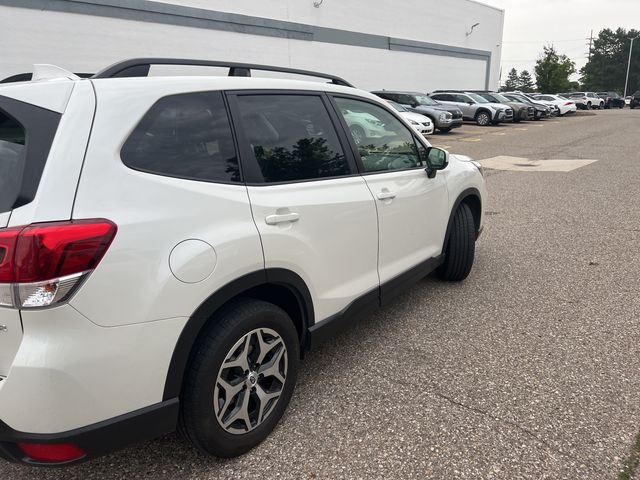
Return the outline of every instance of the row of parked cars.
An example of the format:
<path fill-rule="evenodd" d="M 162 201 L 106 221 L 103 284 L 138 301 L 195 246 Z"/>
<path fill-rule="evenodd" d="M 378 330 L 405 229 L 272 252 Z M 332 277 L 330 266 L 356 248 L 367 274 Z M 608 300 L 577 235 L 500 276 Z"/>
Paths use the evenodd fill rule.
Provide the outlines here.
<path fill-rule="evenodd" d="M 400 91 L 382 90 L 371 92 L 383 99 L 408 120 L 415 130 L 424 135 L 438 130 L 445 133 L 462 126 L 463 121 L 473 121 L 482 126 L 507 122 L 517 123 L 522 121 L 539 120 L 553 116 L 561 116 L 578 111 L 574 101 L 558 95 L 537 95 L 514 92 L 499 93 L 490 91 L 474 90 L 437 90 L 429 94 L 411 91 Z M 364 136 L 375 128 L 384 128 L 384 125 L 377 125 L 363 118 L 351 125 L 352 133 L 356 138 Z"/>
<path fill-rule="evenodd" d="M 559 94 L 575 102 L 578 108 L 587 110 L 596 109 L 606 109 L 617 108 L 621 109 L 628 105 L 633 109 L 640 105 L 640 91 L 626 98 L 613 91 L 606 91 L 604 92 L 577 92 L 563 93 Z"/>

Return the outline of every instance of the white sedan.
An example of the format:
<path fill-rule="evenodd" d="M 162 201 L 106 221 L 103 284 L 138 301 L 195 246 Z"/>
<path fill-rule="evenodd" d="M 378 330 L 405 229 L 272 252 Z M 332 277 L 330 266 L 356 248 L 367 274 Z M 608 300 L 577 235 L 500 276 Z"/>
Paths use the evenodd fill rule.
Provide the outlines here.
<path fill-rule="evenodd" d="M 413 127 L 415 131 L 422 135 L 428 135 L 434 133 L 434 125 L 431 119 L 421 114 L 411 112 L 400 104 L 389 100 L 385 100 L 390 106 L 400 113 L 401 116 L 407 120 L 409 124 Z"/>
<path fill-rule="evenodd" d="M 577 109 L 576 103 L 568 99 L 558 95 L 544 94 L 542 95 L 536 95 L 533 97 L 537 100 L 544 101 L 545 103 L 555 105 L 559 110 L 560 117 L 569 114 L 576 113 Z"/>

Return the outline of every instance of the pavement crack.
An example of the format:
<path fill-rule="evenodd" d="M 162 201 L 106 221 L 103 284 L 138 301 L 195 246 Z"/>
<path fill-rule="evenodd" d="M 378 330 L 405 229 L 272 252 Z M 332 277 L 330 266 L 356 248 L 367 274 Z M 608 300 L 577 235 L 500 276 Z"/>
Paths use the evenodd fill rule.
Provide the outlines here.
<path fill-rule="evenodd" d="M 596 471 L 600 470 L 598 467 L 591 463 L 582 459 L 576 458 L 569 454 L 558 449 L 545 440 L 541 438 L 536 434 L 530 430 L 514 422 L 493 415 L 486 411 L 479 408 L 467 405 L 437 391 L 431 391 L 433 395 L 446 401 L 453 405 L 475 413 L 486 417 L 495 421 L 515 428 L 539 443 L 543 445 L 549 450 L 557 454 L 589 466 Z M 638 450 L 636 453 L 640 456 L 640 444 L 637 443 Z M 618 480 L 628 480 L 632 477 L 622 477 Z M 634 469 L 637 465 L 640 458 L 636 457 Z M 640 442 L 640 433 L 638 436 L 638 442 Z"/>

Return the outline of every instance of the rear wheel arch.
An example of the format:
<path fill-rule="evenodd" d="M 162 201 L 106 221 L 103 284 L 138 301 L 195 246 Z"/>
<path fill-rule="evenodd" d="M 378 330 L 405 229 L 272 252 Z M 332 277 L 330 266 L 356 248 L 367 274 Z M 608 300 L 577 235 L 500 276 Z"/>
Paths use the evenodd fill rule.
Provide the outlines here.
<path fill-rule="evenodd" d="M 315 322 L 312 298 L 309 290 L 303 279 L 295 273 L 285 269 L 274 268 L 255 272 L 245 275 L 226 285 L 209 296 L 196 310 L 186 323 L 174 348 L 168 370 L 164 388 L 163 400 L 179 397 L 181 391 L 185 372 L 193 349 L 203 329 L 219 310 L 240 297 L 252 298 L 269 302 L 283 309 L 293 321 L 299 336 L 301 349 L 305 346 L 308 328 Z"/>

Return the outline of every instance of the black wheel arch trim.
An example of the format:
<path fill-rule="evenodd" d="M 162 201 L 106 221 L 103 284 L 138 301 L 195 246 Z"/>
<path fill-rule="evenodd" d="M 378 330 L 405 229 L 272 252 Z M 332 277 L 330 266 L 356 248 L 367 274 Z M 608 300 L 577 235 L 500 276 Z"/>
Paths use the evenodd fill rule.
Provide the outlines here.
<path fill-rule="evenodd" d="M 303 321 L 302 330 L 304 338 L 309 325 L 313 325 L 315 321 L 312 297 L 306 284 L 302 278 L 291 270 L 278 268 L 269 268 L 247 274 L 231 282 L 210 295 L 196 310 L 186 323 L 178 339 L 170 362 L 164 388 L 163 401 L 180 396 L 184 374 L 192 348 L 202 329 L 215 312 L 226 303 L 232 299 L 254 288 L 266 285 L 276 285 L 285 287 L 296 297 Z M 307 339 L 301 338 L 303 346 Z"/>
<path fill-rule="evenodd" d="M 464 190 L 459 194 L 451 209 L 446 231 L 442 252 L 444 254 L 446 251 L 446 246 L 447 246 L 452 229 L 453 225 L 454 216 L 460 204 L 466 199 L 470 197 L 476 197 L 480 205 L 480 213 L 482 216 L 482 198 L 480 193 L 478 189 L 472 187 Z M 481 234 L 481 228 L 476 233 L 476 238 Z"/>

